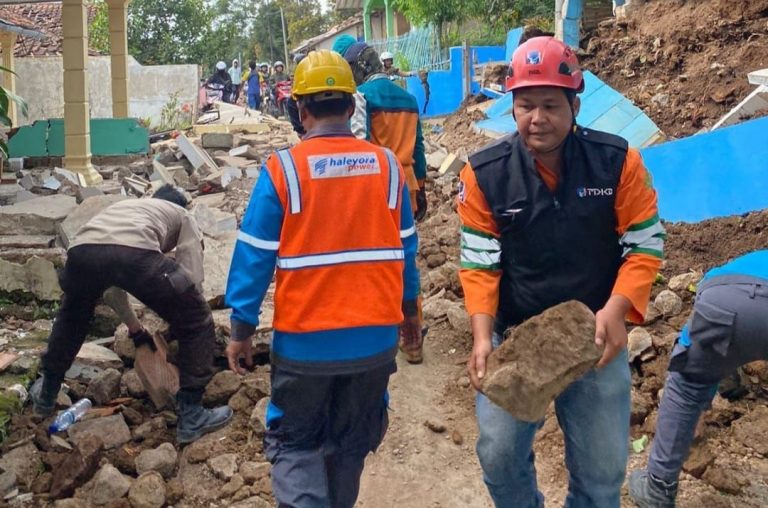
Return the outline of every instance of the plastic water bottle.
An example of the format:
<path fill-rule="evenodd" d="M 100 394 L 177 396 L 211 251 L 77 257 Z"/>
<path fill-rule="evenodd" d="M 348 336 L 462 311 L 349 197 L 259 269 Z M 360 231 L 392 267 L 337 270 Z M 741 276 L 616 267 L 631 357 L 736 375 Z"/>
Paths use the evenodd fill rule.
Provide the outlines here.
<path fill-rule="evenodd" d="M 50 434 L 66 430 L 83 416 L 92 407 L 92 403 L 88 398 L 83 398 L 74 404 L 69 408 L 58 415 L 54 422 L 50 425 L 49 430 Z"/>

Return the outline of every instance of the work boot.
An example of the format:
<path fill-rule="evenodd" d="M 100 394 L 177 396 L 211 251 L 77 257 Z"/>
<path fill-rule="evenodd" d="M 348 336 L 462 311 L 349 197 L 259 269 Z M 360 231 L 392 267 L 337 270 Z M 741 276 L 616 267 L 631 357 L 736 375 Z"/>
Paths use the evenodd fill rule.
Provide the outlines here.
<path fill-rule="evenodd" d="M 32 386 L 29 391 L 30 396 L 33 403 L 33 410 L 36 416 L 46 417 L 52 414 L 55 408 L 56 402 L 61 385 L 61 381 L 56 381 L 50 376 L 43 375 L 38 378 Z"/>
<path fill-rule="evenodd" d="M 224 427 L 232 418 L 233 412 L 229 406 L 222 406 L 212 409 L 206 409 L 201 405 L 202 391 L 181 390 L 176 394 L 178 420 L 177 427 L 177 441 L 181 444 L 193 442 L 206 434 Z"/>
<path fill-rule="evenodd" d="M 678 485 L 677 482 L 671 483 L 667 483 L 652 476 L 645 469 L 637 470 L 631 472 L 628 481 L 630 498 L 634 501 L 639 508 L 674 508 Z"/>

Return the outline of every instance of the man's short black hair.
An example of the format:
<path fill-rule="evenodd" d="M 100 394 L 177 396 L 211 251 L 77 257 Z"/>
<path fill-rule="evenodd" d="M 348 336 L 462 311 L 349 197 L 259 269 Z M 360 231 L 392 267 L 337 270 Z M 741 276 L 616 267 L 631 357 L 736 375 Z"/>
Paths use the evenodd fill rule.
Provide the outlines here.
<path fill-rule="evenodd" d="M 165 184 L 154 193 L 152 197 L 155 198 L 165 200 L 186 208 L 188 204 L 188 202 L 184 194 L 171 184 Z"/>
<path fill-rule="evenodd" d="M 249 68 L 253 70 L 254 69 L 256 68 L 256 62 L 252 60 L 249 63 Z"/>
<path fill-rule="evenodd" d="M 350 94 L 344 94 L 343 97 L 318 101 L 308 98 L 300 102 L 309 112 L 315 118 L 320 119 L 343 114 L 348 111 L 349 107 L 354 107 L 354 96 Z"/>

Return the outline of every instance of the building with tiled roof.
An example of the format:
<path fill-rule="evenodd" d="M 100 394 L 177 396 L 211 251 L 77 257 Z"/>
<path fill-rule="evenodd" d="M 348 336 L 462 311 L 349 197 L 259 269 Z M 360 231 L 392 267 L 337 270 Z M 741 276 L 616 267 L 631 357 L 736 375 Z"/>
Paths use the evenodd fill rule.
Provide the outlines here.
<path fill-rule="evenodd" d="M 43 2 L 41 3 L 25 3 L 9 5 L 0 5 L 0 29 L 3 22 L 27 29 L 42 33 L 44 37 L 40 38 L 29 37 L 20 34 L 14 49 L 14 57 L 19 58 L 24 57 L 59 56 L 63 53 L 62 8 L 62 2 Z M 89 25 L 95 16 L 97 7 L 93 5 L 87 5 Z M 99 55 L 98 51 L 90 49 L 88 54 Z"/>

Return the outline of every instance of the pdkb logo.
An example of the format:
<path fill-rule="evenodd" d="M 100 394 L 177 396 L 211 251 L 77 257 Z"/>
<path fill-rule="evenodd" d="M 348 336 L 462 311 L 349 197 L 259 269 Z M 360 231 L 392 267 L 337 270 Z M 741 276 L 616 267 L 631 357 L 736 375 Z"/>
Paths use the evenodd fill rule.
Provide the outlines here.
<path fill-rule="evenodd" d="M 539 51 L 535 50 L 533 51 L 529 51 L 527 54 L 526 59 L 526 63 L 530 65 L 539 65 L 541 62 L 541 54 Z"/>

